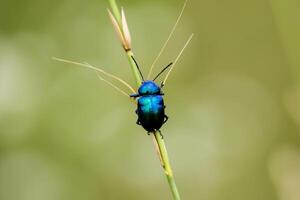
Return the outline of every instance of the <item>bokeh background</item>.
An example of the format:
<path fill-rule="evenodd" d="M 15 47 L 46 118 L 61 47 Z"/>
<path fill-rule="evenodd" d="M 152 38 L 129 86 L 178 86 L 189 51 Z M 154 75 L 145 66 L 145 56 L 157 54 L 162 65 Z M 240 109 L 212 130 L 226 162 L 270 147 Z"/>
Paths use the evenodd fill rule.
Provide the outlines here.
<path fill-rule="evenodd" d="M 172 199 L 151 140 L 142 128 L 135 124 L 136 119 L 135 110 L 130 101 L 99 80 L 93 71 L 51 60 L 53 56 L 86 62 L 118 75 L 133 85 L 134 80 L 125 56 L 108 18 L 106 8 L 110 5 L 104 0 L 79 1 L 61 0 L 0 0 L 0 200 L 59 200 Z M 187 49 L 172 74 L 164 90 L 169 122 L 162 128 L 175 173 L 177 183 L 183 199 L 224 200 L 300 200 L 300 137 L 299 133 L 300 117 L 300 67 L 300 3 L 294 0 L 253 0 L 249 1 L 227 0 L 189 0 L 185 13 L 174 36 L 157 65 L 155 72 L 174 59 L 191 32 L 195 34 L 193 41 Z M 146 73 L 171 29 L 183 4 L 183 0 L 150 1 L 146 0 L 120 0 L 118 4 L 124 7 L 132 34 L 134 51 L 144 73 Z"/>

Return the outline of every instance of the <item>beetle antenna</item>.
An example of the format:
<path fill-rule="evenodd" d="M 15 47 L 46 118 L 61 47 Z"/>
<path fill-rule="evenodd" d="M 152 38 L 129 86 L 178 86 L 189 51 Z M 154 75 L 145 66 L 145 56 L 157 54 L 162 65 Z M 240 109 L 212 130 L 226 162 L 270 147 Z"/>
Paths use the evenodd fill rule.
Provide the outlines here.
<path fill-rule="evenodd" d="M 188 0 L 186 0 L 184 4 L 176 21 L 172 28 L 172 29 L 167 39 L 164 44 L 160 50 L 158 55 L 153 62 L 150 68 L 149 72 L 147 76 L 147 79 L 149 79 L 152 74 L 152 73 L 154 66 L 158 60 L 161 55 L 164 51 L 175 30 L 181 18 L 186 6 Z"/>
<path fill-rule="evenodd" d="M 159 72 L 153 80 L 154 82 L 165 70 L 173 64 L 172 62 L 170 63 L 166 66 L 166 67 L 161 70 L 161 72 Z"/>
<path fill-rule="evenodd" d="M 174 63 L 168 72 L 165 78 L 162 83 L 162 86 L 164 86 L 169 76 L 175 65 L 179 59 L 185 49 L 190 42 L 193 37 L 194 34 L 191 34 L 187 41 L 179 53 L 174 62 Z"/>
<path fill-rule="evenodd" d="M 144 82 L 144 78 L 139 66 L 137 62 L 133 56 L 131 56 L 131 57 L 135 63 L 139 72 L 142 79 Z"/>
<path fill-rule="evenodd" d="M 134 93 L 136 93 L 136 91 L 125 81 L 118 77 L 103 70 L 99 68 L 93 66 L 89 64 L 79 63 L 81 62 L 76 62 L 64 59 L 54 57 L 51 59 L 55 59 L 54 60 L 62 62 L 76 65 L 80 66 L 94 70 L 103 74 L 120 82 L 121 83 Z"/>

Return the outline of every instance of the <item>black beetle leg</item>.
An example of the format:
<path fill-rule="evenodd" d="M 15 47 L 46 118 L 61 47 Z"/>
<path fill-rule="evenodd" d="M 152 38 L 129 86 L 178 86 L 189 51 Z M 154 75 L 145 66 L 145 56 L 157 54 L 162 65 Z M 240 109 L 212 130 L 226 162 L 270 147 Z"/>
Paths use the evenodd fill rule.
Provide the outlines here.
<path fill-rule="evenodd" d="M 148 131 L 147 134 L 148 135 L 150 136 L 151 132 Z"/>
<path fill-rule="evenodd" d="M 139 96 L 138 92 L 137 94 L 130 94 L 129 97 L 132 98 L 137 99 L 135 98 L 139 97 Z"/>
<path fill-rule="evenodd" d="M 164 137 L 160 130 L 157 130 L 160 134 L 162 140 Z"/>
<path fill-rule="evenodd" d="M 167 122 L 169 118 L 167 115 L 164 116 L 165 118 L 163 122 L 163 124 Z"/>

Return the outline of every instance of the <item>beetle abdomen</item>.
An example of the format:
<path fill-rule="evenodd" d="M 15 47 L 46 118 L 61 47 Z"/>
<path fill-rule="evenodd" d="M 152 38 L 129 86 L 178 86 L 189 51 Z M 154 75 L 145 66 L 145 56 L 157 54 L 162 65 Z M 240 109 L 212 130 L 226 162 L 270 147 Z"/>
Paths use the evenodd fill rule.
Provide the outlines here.
<path fill-rule="evenodd" d="M 161 95 L 147 95 L 149 96 L 144 96 L 139 98 L 138 101 L 138 108 L 137 112 L 138 116 L 138 121 L 140 122 L 144 129 L 145 129 L 149 132 L 152 132 L 156 130 L 159 130 L 163 124 L 164 120 L 165 113 L 164 112 L 164 103 L 163 99 Z"/>

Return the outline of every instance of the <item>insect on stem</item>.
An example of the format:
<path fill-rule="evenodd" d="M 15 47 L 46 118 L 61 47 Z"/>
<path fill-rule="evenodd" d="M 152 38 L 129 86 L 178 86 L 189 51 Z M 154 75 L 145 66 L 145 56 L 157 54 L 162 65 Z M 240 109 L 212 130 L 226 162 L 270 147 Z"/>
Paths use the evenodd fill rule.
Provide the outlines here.
<path fill-rule="evenodd" d="M 149 72 L 147 76 L 147 80 L 151 78 L 150 77 L 152 74 L 152 72 L 157 61 L 164 51 L 169 41 L 174 33 L 174 31 L 175 31 L 178 24 L 181 18 L 186 6 L 188 0 L 186 0 L 184 4 L 176 21 L 172 28 L 172 29 L 166 41 L 160 50 L 158 55 L 155 59 L 150 68 Z"/>
<path fill-rule="evenodd" d="M 87 64 L 82 63 L 69 60 L 53 57 L 54 60 L 62 62 L 76 65 L 91 69 L 101 73 L 118 81 L 121 83 L 134 93 L 136 93 L 136 91 L 126 82 L 120 78 L 101 69 L 93 66 L 87 63 Z"/>

